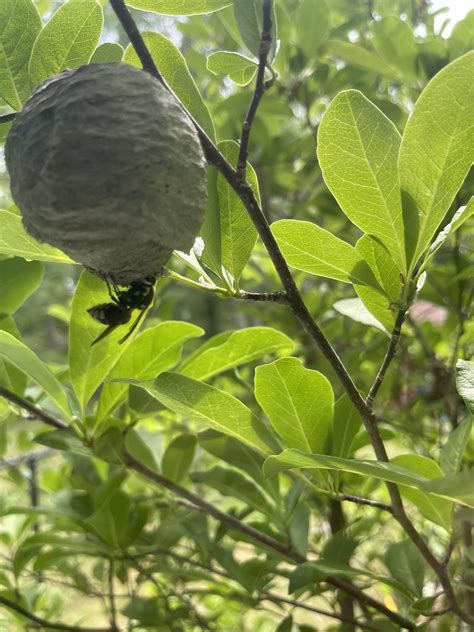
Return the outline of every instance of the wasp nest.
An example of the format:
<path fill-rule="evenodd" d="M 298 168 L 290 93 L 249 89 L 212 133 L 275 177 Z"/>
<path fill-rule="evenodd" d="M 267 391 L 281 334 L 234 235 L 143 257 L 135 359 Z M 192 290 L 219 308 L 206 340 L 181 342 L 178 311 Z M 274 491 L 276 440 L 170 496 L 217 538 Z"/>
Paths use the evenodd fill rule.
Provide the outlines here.
<path fill-rule="evenodd" d="M 12 197 L 22 212 L 25 229 L 35 238 L 59 248 L 74 259 L 118 284 L 125 285 L 147 276 L 158 276 L 173 250 L 189 251 L 202 222 L 206 200 L 206 176 L 204 155 L 196 131 L 174 97 L 156 79 L 129 65 L 116 63 L 85 66 L 62 73 L 42 84 L 33 94 L 15 120 L 6 143 L 6 161 L 11 180 Z"/>

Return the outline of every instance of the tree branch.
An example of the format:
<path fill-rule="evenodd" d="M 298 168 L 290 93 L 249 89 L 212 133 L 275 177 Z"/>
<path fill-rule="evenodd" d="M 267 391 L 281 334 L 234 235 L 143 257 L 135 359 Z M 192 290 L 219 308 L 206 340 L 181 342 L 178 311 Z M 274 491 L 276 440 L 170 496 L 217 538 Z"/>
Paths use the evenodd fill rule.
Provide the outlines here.
<path fill-rule="evenodd" d="M 385 356 L 375 379 L 369 391 L 365 401 L 367 407 L 371 410 L 375 398 L 384 380 L 387 371 L 391 363 L 395 356 L 400 336 L 403 323 L 405 319 L 406 310 L 400 309 L 398 312 L 387 350 Z"/>
<path fill-rule="evenodd" d="M 30 413 L 31 415 L 49 425 L 61 430 L 68 429 L 69 426 L 46 411 L 40 409 L 25 399 L 18 396 L 0 385 L 0 396 Z"/>
<path fill-rule="evenodd" d="M 49 449 L 39 450 L 33 451 L 22 455 L 0 459 L 0 470 L 11 469 L 17 468 L 24 463 L 28 463 L 33 460 L 37 461 L 51 456 L 55 453 L 54 449 Z"/>
<path fill-rule="evenodd" d="M 288 299 L 285 292 L 281 291 L 264 293 L 253 292 L 249 292 L 241 290 L 238 294 L 233 297 L 238 299 L 254 301 L 261 302 L 272 302 L 284 304 L 288 304 Z"/>
<path fill-rule="evenodd" d="M 261 99 L 266 89 L 271 86 L 271 81 L 265 83 L 264 78 L 268 55 L 270 51 L 272 42 L 271 29 L 272 31 L 272 18 L 273 0 L 263 0 L 263 18 L 262 29 L 259 52 L 259 61 L 255 89 L 242 128 L 239 153 L 236 169 L 236 173 L 237 177 L 240 182 L 245 182 L 246 180 L 248 149 L 252 125 Z"/>
<path fill-rule="evenodd" d="M 83 627 L 51 622 L 40 617 L 39 617 L 18 604 L 0 595 L 0 604 L 3 604 L 7 608 L 23 616 L 37 625 L 29 627 L 35 627 L 39 629 L 47 629 L 74 632 L 117 632 L 116 629 L 97 627 Z"/>
<path fill-rule="evenodd" d="M 3 114 L 5 115 L 0 115 L 0 124 L 11 122 L 15 117 L 17 113 L 15 112 L 11 112 L 13 113 Z"/>

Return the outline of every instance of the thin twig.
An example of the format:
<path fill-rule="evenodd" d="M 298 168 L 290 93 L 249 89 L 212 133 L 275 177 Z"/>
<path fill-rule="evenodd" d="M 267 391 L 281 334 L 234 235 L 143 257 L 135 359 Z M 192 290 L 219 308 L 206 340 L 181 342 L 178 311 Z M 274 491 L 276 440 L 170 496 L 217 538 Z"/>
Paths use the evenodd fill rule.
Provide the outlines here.
<path fill-rule="evenodd" d="M 262 30 L 259 51 L 259 61 L 255 88 L 242 128 L 239 153 L 236 170 L 237 177 L 240 182 L 245 182 L 247 173 L 247 165 L 248 149 L 252 125 L 261 99 L 265 91 L 273 83 L 264 81 L 268 55 L 270 51 L 272 42 L 272 16 L 273 0 L 263 0 L 263 13 Z"/>
<path fill-rule="evenodd" d="M 37 461 L 46 458 L 48 458 L 54 454 L 55 454 L 55 450 L 47 448 L 49 449 L 39 450 L 33 451 L 22 455 L 0 459 L 0 470 L 10 469 L 14 469 L 25 463 L 29 463 L 33 460 Z"/>
<path fill-rule="evenodd" d="M 0 124 L 11 122 L 15 117 L 17 113 L 15 112 L 11 112 L 13 113 L 3 114 L 5 115 L 0 115 Z"/>
<path fill-rule="evenodd" d="M 245 300 L 255 301 L 260 302 L 271 302 L 284 304 L 288 304 L 288 299 L 285 292 L 281 291 L 271 292 L 266 293 L 250 292 L 245 291 L 241 290 L 234 298 Z"/>
<path fill-rule="evenodd" d="M 58 429 L 68 429 L 67 425 L 46 411 L 40 409 L 25 399 L 18 396 L 0 385 L 0 396 L 23 409 L 27 411 L 35 417 L 45 423 Z"/>
<path fill-rule="evenodd" d="M 114 574 L 115 574 L 114 561 L 111 557 L 109 560 L 108 577 L 108 593 L 110 608 L 110 622 L 111 628 L 114 632 L 118 632 L 117 619 L 117 615 L 115 599 Z"/>
<path fill-rule="evenodd" d="M 401 332 L 401 329 L 405 318 L 406 310 L 400 309 L 398 312 L 387 350 L 385 356 L 375 379 L 369 391 L 365 401 L 367 407 L 371 410 L 375 398 L 384 380 L 387 371 L 391 363 L 395 356 Z"/>
<path fill-rule="evenodd" d="M 3 604 L 7 608 L 23 616 L 37 625 L 31 626 L 40 629 L 47 629 L 64 631 L 69 632 L 115 632 L 117 631 L 111 628 L 95 627 L 84 627 L 52 622 L 39 617 L 25 608 L 1 595 L 0 596 L 0 604 Z"/>
<path fill-rule="evenodd" d="M 339 494 L 338 496 L 340 500 L 344 501 L 348 501 L 357 504 L 377 508 L 390 513 L 393 513 L 393 509 L 390 505 L 377 501 L 356 496 L 348 494 Z"/>

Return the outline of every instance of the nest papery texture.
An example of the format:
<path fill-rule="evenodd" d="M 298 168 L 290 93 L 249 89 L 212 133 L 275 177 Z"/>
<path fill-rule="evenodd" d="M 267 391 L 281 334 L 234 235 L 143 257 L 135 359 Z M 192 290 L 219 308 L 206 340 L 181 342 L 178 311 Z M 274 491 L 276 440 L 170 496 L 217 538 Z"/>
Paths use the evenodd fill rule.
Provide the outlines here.
<path fill-rule="evenodd" d="M 206 164 L 196 131 L 174 97 L 156 79 L 127 64 L 112 63 L 90 65 L 62 73 L 44 83 L 36 90 L 14 122 L 6 143 L 6 160 L 11 179 L 12 196 L 21 211 L 25 228 L 34 238 L 60 248 L 72 258 L 122 285 L 146 276 L 158 276 L 173 250 L 189 251 L 202 223 L 206 201 Z"/>

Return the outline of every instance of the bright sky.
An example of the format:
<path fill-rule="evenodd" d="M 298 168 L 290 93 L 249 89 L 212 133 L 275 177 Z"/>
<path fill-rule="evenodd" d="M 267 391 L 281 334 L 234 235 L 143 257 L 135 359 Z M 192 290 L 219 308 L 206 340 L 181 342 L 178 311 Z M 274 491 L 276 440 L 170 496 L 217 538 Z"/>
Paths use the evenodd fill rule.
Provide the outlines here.
<path fill-rule="evenodd" d="M 451 21 L 443 34 L 445 37 L 449 35 L 455 23 L 463 18 L 467 14 L 469 10 L 474 9 L 474 0 L 432 0 L 433 11 L 446 7 L 450 10 L 449 11 L 438 16 L 436 24 L 439 29 L 444 22 L 448 17 Z"/>

